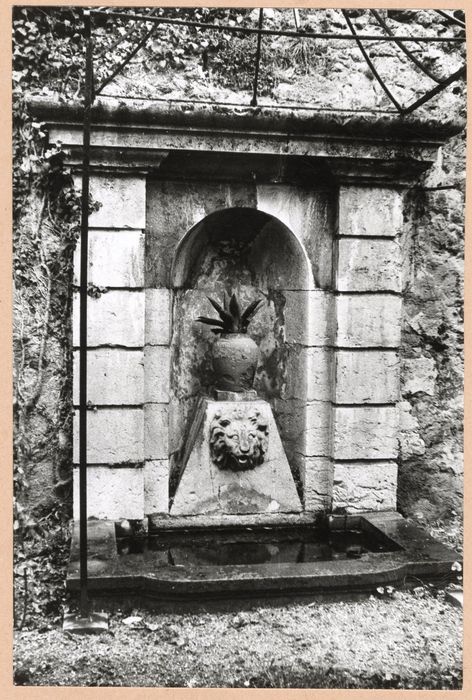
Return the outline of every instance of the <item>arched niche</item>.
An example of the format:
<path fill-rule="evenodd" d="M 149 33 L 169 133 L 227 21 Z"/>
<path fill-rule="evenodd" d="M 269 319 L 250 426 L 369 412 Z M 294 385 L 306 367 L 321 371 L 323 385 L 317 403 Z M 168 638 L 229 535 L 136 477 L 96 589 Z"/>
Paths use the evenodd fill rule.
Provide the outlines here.
<path fill-rule="evenodd" d="M 254 387 L 260 396 L 270 402 L 274 411 L 286 453 L 298 484 L 302 484 L 304 479 L 301 457 L 306 451 L 304 447 L 306 433 L 308 386 L 307 353 L 303 351 L 299 330 L 307 328 L 309 323 L 309 292 L 315 288 L 310 263 L 302 244 L 293 231 L 275 217 L 257 209 L 237 207 L 216 211 L 202 219 L 183 236 L 176 250 L 171 272 L 171 286 L 173 291 L 170 381 L 170 420 L 169 429 L 171 465 L 171 497 L 173 489 L 172 475 L 178 472 L 193 411 L 200 396 L 210 394 L 212 389 L 211 347 L 216 338 L 209 327 L 195 321 L 199 315 L 217 317 L 207 297 L 215 298 L 221 303 L 224 291 L 236 291 L 244 306 L 256 299 L 264 299 L 264 304 L 249 326 L 249 335 L 259 344 L 260 356 Z M 290 319 L 286 318 L 290 308 Z"/>
<path fill-rule="evenodd" d="M 190 229 L 179 243 L 172 266 L 171 283 L 173 289 L 201 287 L 202 257 L 207 257 L 207 251 L 212 249 L 228 264 L 229 260 L 221 245 L 222 242 L 233 246 L 236 255 L 235 264 L 242 264 L 250 270 L 254 279 L 258 279 L 269 288 L 277 288 L 282 285 L 285 289 L 313 289 L 313 278 L 309 261 L 303 246 L 294 233 L 276 217 L 259 210 L 247 207 L 235 207 L 216 211 L 207 216 Z"/>

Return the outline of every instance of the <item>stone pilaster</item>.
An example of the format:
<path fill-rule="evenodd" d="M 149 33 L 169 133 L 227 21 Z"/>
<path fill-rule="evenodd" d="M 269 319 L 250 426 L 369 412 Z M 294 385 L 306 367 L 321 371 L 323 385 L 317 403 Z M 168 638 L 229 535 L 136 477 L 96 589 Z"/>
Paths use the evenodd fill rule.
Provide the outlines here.
<path fill-rule="evenodd" d="M 158 513 L 168 513 L 169 504 L 169 406 L 170 377 L 171 303 L 170 290 L 166 288 L 146 288 L 145 293 L 145 336 L 144 359 L 145 372 L 144 441 L 145 464 L 144 471 L 144 506 L 145 514 Z"/>
<path fill-rule="evenodd" d="M 122 518 L 141 519 L 144 515 L 144 422 L 145 380 L 144 368 L 145 318 L 144 267 L 145 179 L 140 175 L 119 177 L 115 175 L 93 174 L 91 178 L 91 201 L 97 205 L 89 219 L 89 281 L 87 349 L 88 380 L 87 397 L 90 407 L 87 423 L 88 517 L 117 519 Z M 79 368 L 79 326 L 80 298 L 76 291 L 73 302 L 74 386 L 73 398 L 76 408 L 79 402 L 78 376 Z M 78 518 L 78 444 L 79 422 L 77 411 L 74 420 L 74 517 Z M 79 284 L 80 243 L 75 254 L 74 284 Z"/>
<path fill-rule="evenodd" d="M 331 500 L 332 469 L 331 452 L 331 404 L 333 381 L 333 344 L 335 299 L 331 291 L 319 290 L 285 291 L 285 337 L 289 347 L 284 407 L 277 406 L 278 420 L 294 447 L 291 459 L 300 475 L 303 487 L 304 506 L 307 511 L 316 511 L 328 508 Z"/>
<path fill-rule="evenodd" d="M 402 227 L 402 191 L 373 182 L 370 186 L 358 186 L 355 181 L 340 186 L 335 261 L 336 325 L 333 407 L 333 474 L 332 509 L 342 508 L 349 512 L 390 509 L 396 507 L 396 487 L 398 436 L 399 362 L 398 351 L 401 339 L 401 268 L 400 247 L 397 239 Z"/>

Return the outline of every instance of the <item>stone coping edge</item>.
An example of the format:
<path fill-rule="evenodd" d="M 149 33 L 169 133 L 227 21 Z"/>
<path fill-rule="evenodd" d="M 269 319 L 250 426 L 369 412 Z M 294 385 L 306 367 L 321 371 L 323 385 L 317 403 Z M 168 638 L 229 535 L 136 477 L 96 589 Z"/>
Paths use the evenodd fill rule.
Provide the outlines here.
<path fill-rule="evenodd" d="M 446 583 L 451 579 L 451 565 L 461 559 L 457 553 L 435 540 L 420 528 L 393 511 L 348 516 L 333 516 L 332 529 L 359 526 L 391 539 L 403 548 L 399 551 L 371 554 L 367 558 L 294 563 L 218 566 L 173 566 L 161 563 L 148 566 L 138 555 L 127 558 L 118 556 L 113 521 L 89 520 L 89 591 L 92 597 L 124 595 L 138 596 L 143 599 L 176 600 L 200 600 L 204 597 L 213 598 L 294 595 L 372 590 L 379 585 L 403 585 L 409 577 Z M 73 593 L 80 589 L 78 537 L 79 524 L 75 521 L 66 587 Z"/>
<path fill-rule="evenodd" d="M 149 530 L 151 535 L 155 531 L 172 531 L 207 528 L 227 528 L 256 526 L 263 527 L 267 526 L 280 527 L 315 524 L 322 515 L 314 513 L 295 513 L 257 514 L 225 515 L 197 515 L 183 516 L 149 515 Z"/>
<path fill-rule="evenodd" d="M 289 135 L 337 135 L 353 139 L 361 137 L 371 140 L 382 138 L 390 140 L 400 139 L 416 143 L 435 142 L 440 143 L 457 134 L 465 128 L 465 120 L 457 118 L 446 120 L 364 112 L 360 113 L 345 111 L 315 110 L 300 110 L 275 107 L 254 108 L 245 106 L 228 106 L 220 104 L 201 104 L 167 101 L 122 100 L 116 98 L 104 100 L 98 99 L 92 108 L 92 124 L 124 127 L 145 126 L 168 126 L 172 128 L 202 128 L 210 130 L 252 129 L 262 133 L 275 131 Z M 46 122 L 58 122 L 81 125 L 83 116 L 83 106 L 81 102 L 62 102 L 56 99 L 30 95 L 28 104 L 35 117 Z"/>

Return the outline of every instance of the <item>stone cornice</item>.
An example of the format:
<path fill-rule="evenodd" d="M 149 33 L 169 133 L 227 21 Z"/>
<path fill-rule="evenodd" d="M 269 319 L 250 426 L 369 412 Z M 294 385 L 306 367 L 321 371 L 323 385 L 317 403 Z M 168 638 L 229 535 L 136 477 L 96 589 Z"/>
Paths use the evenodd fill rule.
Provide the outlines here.
<path fill-rule="evenodd" d="M 372 183 L 406 185 L 415 180 L 435 160 L 437 148 L 446 140 L 464 129 L 464 122 L 456 120 L 441 122 L 433 119 L 423 120 L 384 113 L 296 110 L 273 108 L 256 109 L 247 107 L 166 102 L 99 100 L 92 109 L 91 162 L 93 168 L 114 171 L 157 171 L 169 152 L 207 152 L 270 157 L 296 157 L 307 159 L 322 172 L 329 171 L 337 182 Z M 36 118 L 47 123 L 51 142 L 61 141 L 71 152 L 70 165 L 79 166 L 81 158 L 82 132 L 82 107 L 80 103 L 66 103 L 38 97 L 30 98 L 30 108 Z M 193 173 L 187 169 L 187 177 Z"/>

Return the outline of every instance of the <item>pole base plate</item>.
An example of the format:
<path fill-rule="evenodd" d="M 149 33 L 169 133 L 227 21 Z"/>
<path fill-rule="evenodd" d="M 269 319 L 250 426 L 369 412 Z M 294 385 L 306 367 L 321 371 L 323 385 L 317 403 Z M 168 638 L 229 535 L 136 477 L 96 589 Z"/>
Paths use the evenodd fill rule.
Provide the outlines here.
<path fill-rule="evenodd" d="M 463 590 L 447 590 L 445 596 L 445 600 L 453 605 L 453 606 L 463 608 Z"/>
<path fill-rule="evenodd" d="M 68 613 L 64 615 L 63 624 L 63 631 L 66 632 L 80 634 L 100 634 L 109 630 L 108 616 L 106 613 L 90 613 L 88 616 L 84 617 L 79 614 Z"/>

